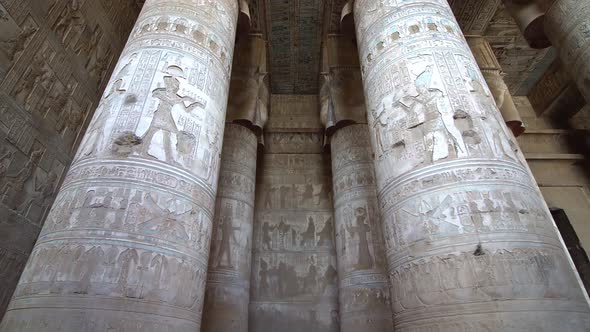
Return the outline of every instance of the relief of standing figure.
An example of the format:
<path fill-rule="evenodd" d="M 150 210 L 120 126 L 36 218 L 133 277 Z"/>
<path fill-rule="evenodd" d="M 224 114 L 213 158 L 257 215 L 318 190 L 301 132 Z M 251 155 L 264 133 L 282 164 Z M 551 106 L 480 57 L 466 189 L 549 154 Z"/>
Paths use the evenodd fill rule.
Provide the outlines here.
<path fill-rule="evenodd" d="M 368 236 L 367 234 L 371 232 L 370 226 L 366 223 L 367 219 L 367 213 L 365 208 L 360 207 L 355 209 L 356 225 L 354 228 L 351 224 L 347 225 L 347 229 L 349 233 L 354 236 L 355 234 L 359 236 L 358 249 L 358 259 L 357 263 L 355 267 L 360 270 L 365 270 L 373 268 L 373 259 L 369 249 Z"/>
<path fill-rule="evenodd" d="M 160 101 L 158 107 L 154 113 L 153 118 L 148 130 L 142 138 L 143 149 L 143 153 L 147 155 L 150 146 L 155 134 L 160 130 L 163 135 L 165 157 L 165 161 L 170 162 L 174 162 L 173 153 L 173 147 L 171 139 L 172 134 L 178 135 L 179 131 L 172 115 L 172 108 L 176 105 L 180 105 L 184 107 L 186 112 L 189 113 L 197 107 L 205 108 L 201 102 L 195 102 L 193 98 L 186 96 L 179 96 L 180 84 L 179 80 L 171 76 L 165 76 L 164 81 L 165 87 L 154 90 L 152 95 Z M 192 102 L 189 106 L 185 106 L 184 101 Z"/>

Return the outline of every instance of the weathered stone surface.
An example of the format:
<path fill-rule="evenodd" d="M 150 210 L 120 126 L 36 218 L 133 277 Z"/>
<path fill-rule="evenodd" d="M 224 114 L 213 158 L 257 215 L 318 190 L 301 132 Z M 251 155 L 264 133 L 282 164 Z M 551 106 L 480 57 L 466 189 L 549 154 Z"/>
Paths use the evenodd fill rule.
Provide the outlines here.
<path fill-rule="evenodd" d="M 538 0 L 502 0 L 506 7 L 506 8 L 516 22 L 522 34 L 527 41 L 530 47 L 536 49 L 541 49 L 549 47 L 550 43 L 545 33 L 543 28 L 545 12 L 540 1 Z"/>
<path fill-rule="evenodd" d="M 396 331 L 526 330 L 551 331 L 563 329 L 583 332 L 590 327 L 590 309 L 572 265 L 560 241 L 548 210 L 517 146 L 505 125 L 447 2 L 443 0 L 424 0 L 377 2 L 357 0 L 355 4 L 355 20 L 375 161 L 378 194 L 383 220 Z"/>
<path fill-rule="evenodd" d="M 113 330 L 136 331 L 198 331 L 200 326 L 221 148 L 238 9 L 238 2 L 231 0 L 151 0 L 146 2 L 77 154 L 26 267 L 0 329 L 4 331 L 100 331 Z M 71 18 L 55 27 L 64 40 L 68 40 L 77 19 Z M 71 14 L 73 7 L 64 10 Z"/>
<path fill-rule="evenodd" d="M 320 332 L 339 331 L 338 298 L 338 278 L 334 240 L 334 218 L 332 200 L 330 162 L 326 155 L 318 154 L 284 153 L 276 154 L 266 153 L 260 166 L 262 170 L 258 178 L 253 246 L 249 332 L 283 331 L 289 332 L 308 331 L 316 331 Z M 301 151 L 308 143 L 303 141 L 293 151 Z M 311 110 L 317 111 L 317 106 Z"/>
<path fill-rule="evenodd" d="M 236 124 L 226 124 L 221 161 L 220 179 L 216 201 L 213 233 L 209 263 L 202 331 L 248 331 L 248 311 L 250 291 L 251 257 L 256 175 L 257 145 L 257 137 L 249 128 Z"/>
<path fill-rule="evenodd" d="M 393 331 L 391 304 L 387 273 L 387 266 L 384 241 L 375 185 L 375 177 L 368 125 L 358 124 L 339 129 L 331 138 L 331 144 L 336 234 L 336 243 L 338 260 L 339 297 L 341 324 L 341 331 L 359 332 L 364 331 Z"/>
<path fill-rule="evenodd" d="M 330 136 L 338 128 L 353 123 L 366 123 L 366 111 L 365 100 L 362 88 L 362 81 L 358 59 L 358 52 L 354 43 L 350 36 L 340 35 L 329 35 L 325 41 L 323 56 L 323 83 L 320 93 L 320 118 L 326 130 L 326 135 Z"/>
<path fill-rule="evenodd" d="M 239 122 L 252 128 L 256 133 L 260 134 L 268 119 L 268 111 L 270 104 L 270 95 L 266 56 L 266 42 L 261 35 L 248 35 L 239 37 L 236 45 L 234 61 L 230 87 L 230 91 L 226 121 L 229 122 Z"/>
<path fill-rule="evenodd" d="M 590 5 L 587 1 L 564 0 L 556 0 L 547 12 L 545 20 L 545 31 L 553 46 L 558 49 L 561 62 L 570 74 L 572 78 L 576 83 L 580 91 L 587 101 L 590 101 L 590 52 L 587 51 L 590 47 Z"/>
<path fill-rule="evenodd" d="M 82 135 L 100 99 L 100 95 L 114 66 L 139 10 L 131 1 L 122 1 L 113 6 L 113 1 L 33 0 L 1 0 L 0 5 L 0 281 L 0 318 L 2 317 L 49 210 L 54 201 L 56 192 L 71 162 Z"/>
<path fill-rule="evenodd" d="M 515 105 L 511 95 L 503 79 L 501 67 L 497 60 L 489 43 L 483 37 L 468 37 L 467 40 L 477 63 L 500 111 L 505 122 L 516 138 L 523 134 L 525 130 L 522 119 Z"/>

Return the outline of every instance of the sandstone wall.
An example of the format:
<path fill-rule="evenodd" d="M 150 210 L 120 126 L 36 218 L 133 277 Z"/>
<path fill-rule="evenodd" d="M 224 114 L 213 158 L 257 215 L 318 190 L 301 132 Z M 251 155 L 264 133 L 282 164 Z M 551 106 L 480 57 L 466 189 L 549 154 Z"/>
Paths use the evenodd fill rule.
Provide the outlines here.
<path fill-rule="evenodd" d="M 0 281 L 0 317 L 2 316 L 50 207 L 53 203 L 58 188 L 71 162 L 80 139 L 91 118 L 139 11 L 135 1 L 93 0 L 0 0 Z"/>

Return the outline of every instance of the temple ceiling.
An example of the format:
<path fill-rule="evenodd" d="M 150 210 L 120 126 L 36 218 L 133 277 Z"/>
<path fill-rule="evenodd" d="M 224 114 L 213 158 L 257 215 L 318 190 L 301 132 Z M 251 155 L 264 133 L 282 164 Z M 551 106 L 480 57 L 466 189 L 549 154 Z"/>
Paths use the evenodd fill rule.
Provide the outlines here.
<path fill-rule="evenodd" d="M 266 35 L 268 39 L 269 62 L 272 92 L 276 94 L 317 94 L 319 90 L 319 79 L 322 38 L 326 33 L 339 33 L 340 14 L 346 0 L 250 0 L 250 6 L 252 17 L 252 30 Z M 506 75 L 505 80 L 514 95 L 526 95 L 554 59 L 552 49 L 540 50 L 531 49 L 521 36 L 516 24 L 506 11 L 500 0 L 449 0 L 459 22 L 466 35 L 482 35 L 488 38 Z"/>

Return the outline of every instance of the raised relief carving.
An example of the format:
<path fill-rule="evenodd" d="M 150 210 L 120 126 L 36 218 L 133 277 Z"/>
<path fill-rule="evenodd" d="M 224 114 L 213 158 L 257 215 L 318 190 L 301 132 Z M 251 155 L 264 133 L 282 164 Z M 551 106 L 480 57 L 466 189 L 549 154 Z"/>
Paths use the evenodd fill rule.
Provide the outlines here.
<path fill-rule="evenodd" d="M 562 287 L 561 282 L 575 278 L 572 266 L 561 258 L 565 254 L 546 207 L 510 131 L 506 125 L 446 1 L 380 1 L 356 0 L 354 11 L 358 44 L 375 158 L 376 183 L 386 246 L 395 328 L 405 331 L 424 331 L 430 329 L 445 331 L 460 331 L 468 328 L 502 330 L 535 323 L 545 310 L 538 303 L 548 301 L 583 313 L 575 316 L 565 311 L 555 315 L 572 330 L 589 324 L 588 307 L 577 282 Z M 470 324 L 465 315 L 483 315 L 493 309 L 496 316 L 485 323 Z M 527 305 L 515 307 L 514 299 L 527 299 Z M 547 318 L 538 329 L 551 330 L 545 323 L 553 319 Z M 547 272 L 558 260 L 563 266 Z M 446 313 L 450 310 L 457 314 L 450 318 Z M 346 242 L 344 249 L 350 252 L 351 246 Z"/>

